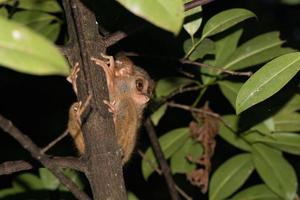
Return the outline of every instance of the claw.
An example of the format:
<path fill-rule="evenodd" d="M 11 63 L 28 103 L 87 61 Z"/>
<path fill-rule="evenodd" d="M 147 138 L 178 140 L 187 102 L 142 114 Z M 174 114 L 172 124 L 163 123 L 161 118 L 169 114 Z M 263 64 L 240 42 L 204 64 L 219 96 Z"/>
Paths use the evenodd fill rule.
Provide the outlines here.
<path fill-rule="evenodd" d="M 109 67 L 114 68 L 114 60 L 113 56 L 109 56 L 102 53 L 101 52 L 101 56 L 106 59 L 108 59 L 108 63 L 106 64 L 109 64 Z"/>
<path fill-rule="evenodd" d="M 71 83 L 74 91 L 76 95 L 78 94 L 77 89 L 77 85 L 76 81 L 78 76 L 78 72 L 80 71 L 79 64 L 77 61 L 74 66 L 73 66 L 70 74 L 67 78 L 67 81 Z"/>
<path fill-rule="evenodd" d="M 115 112 L 116 114 L 116 107 L 115 109 L 116 102 L 114 101 L 110 102 L 106 100 L 102 100 L 104 101 L 102 102 L 108 106 L 108 110 L 109 112 L 114 114 Z"/>
<path fill-rule="evenodd" d="M 103 58 L 108 59 L 110 60 L 108 62 L 103 60 L 92 57 L 91 60 L 95 62 L 95 64 L 99 65 L 104 71 L 106 75 L 108 89 L 111 90 L 114 88 L 114 84 L 115 72 L 114 60 L 112 56 L 108 56 L 101 54 Z"/>

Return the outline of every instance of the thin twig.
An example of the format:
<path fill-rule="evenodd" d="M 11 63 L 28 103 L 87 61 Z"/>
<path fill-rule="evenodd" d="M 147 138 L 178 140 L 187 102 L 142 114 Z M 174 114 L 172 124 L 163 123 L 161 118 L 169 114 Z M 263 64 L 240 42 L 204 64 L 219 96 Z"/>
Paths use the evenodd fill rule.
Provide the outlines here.
<path fill-rule="evenodd" d="M 182 58 L 181 63 L 186 64 L 188 64 L 198 66 L 200 67 L 212 69 L 221 73 L 223 73 L 236 76 L 245 76 L 250 77 L 252 74 L 253 73 L 249 71 L 247 72 L 238 72 L 229 70 L 219 67 L 212 66 L 207 64 L 197 62 L 188 60 L 187 59 L 183 59 Z"/>
<path fill-rule="evenodd" d="M 141 25 L 133 28 L 129 27 L 126 28 L 126 32 L 122 31 L 117 31 L 113 33 L 112 33 L 105 37 L 104 41 L 107 48 L 115 44 L 129 36 L 132 35 L 137 32 L 144 29 L 149 25 Z"/>
<path fill-rule="evenodd" d="M 23 160 L 18 160 L 16 161 L 7 161 L 0 164 L 0 175 L 5 175 L 12 174 L 18 172 L 29 170 L 34 168 L 35 166 L 31 163 L 27 161 Z M 85 171 L 86 167 L 84 163 L 79 158 L 71 157 L 55 157 L 51 158 L 51 161 L 55 166 L 63 168 L 68 168 L 83 172 Z"/>
<path fill-rule="evenodd" d="M 190 2 L 184 4 L 184 9 L 185 11 L 189 10 L 198 6 L 201 6 L 209 3 L 215 0 L 194 0 Z"/>
<path fill-rule="evenodd" d="M 219 120 L 228 128 L 233 131 L 235 130 L 232 127 L 232 126 L 222 119 L 222 118 L 219 114 L 202 109 L 193 107 L 193 106 L 184 105 L 182 104 L 178 104 L 173 102 L 169 102 L 166 104 L 170 107 L 178 108 L 192 112 L 201 113 L 203 113 L 211 116 L 214 117 Z"/>
<path fill-rule="evenodd" d="M 155 165 L 152 161 L 149 160 L 141 150 L 138 150 L 139 155 L 143 158 L 142 159 L 146 161 L 152 169 L 156 171 L 156 173 L 159 173 L 157 174 L 162 175 L 162 171 L 157 167 Z M 187 200 L 192 200 L 192 198 L 188 195 L 175 183 L 175 188 L 179 193 L 180 194 Z"/>
<path fill-rule="evenodd" d="M 186 88 L 180 88 L 177 90 L 173 92 L 169 95 L 165 98 L 168 99 L 169 99 L 179 94 L 185 93 L 186 92 L 195 91 L 200 89 L 204 87 L 200 85 L 196 85 L 198 86 L 184 87 Z"/>
<path fill-rule="evenodd" d="M 196 108 L 191 106 L 180 104 L 178 104 L 173 102 L 169 102 L 166 104 L 170 107 L 172 107 L 179 108 L 185 110 L 199 113 L 203 113 L 219 119 L 220 118 L 221 118 L 219 114 L 205 110 L 200 108 Z"/>
<path fill-rule="evenodd" d="M 84 200 L 88 200 L 90 199 L 84 192 L 80 190 L 74 182 L 65 176 L 62 172 L 59 167 L 55 166 L 55 165 L 49 157 L 41 152 L 41 150 L 28 136 L 24 134 L 17 128 L 13 125 L 13 123 L 1 115 L 0 116 L 0 127 L 15 139 L 21 144 L 23 148 L 30 152 L 32 156 L 33 157 L 40 162 L 48 169 L 59 179 L 61 183 L 67 187 L 77 199 Z"/>
<path fill-rule="evenodd" d="M 158 161 L 166 181 L 169 191 L 170 197 L 171 195 L 172 200 L 179 200 L 180 198 L 175 187 L 175 183 L 171 174 L 171 172 L 167 162 L 165 158 L 160 145 L 153 125 L 150 119 L 151 118 L 147 118 L 144 125 L 146 129 L 150 140 L 156 157 Z"/>
<path fill-rule="evenodd" d="M 20 161 L 7 161 L 3 163 L 0 164 L 0 175 L 6 175 L 13 174 L 13 173 L 22 171 L 29 170 L 33 168 L 32 164 L 29 163 L 29 162 L 22 160 L 18 160 Z"/>
<path fill-rule="evenodd" d="M 128 35 L 128 34 L 122 31 L 119 31 L 115 32 L 109 35 L 105 38 L 105 43 L 107 47 L 109 47 L 123 39 L 127 37 Z"/>
<path fill-rule="evenodd" d="M 56 138 L 43 148 L 42 148 L 41 152 L 44 153 L 46 152 L 60 141 L 68 135 L 68 129 L 66 129 L 63 133 Z"/>

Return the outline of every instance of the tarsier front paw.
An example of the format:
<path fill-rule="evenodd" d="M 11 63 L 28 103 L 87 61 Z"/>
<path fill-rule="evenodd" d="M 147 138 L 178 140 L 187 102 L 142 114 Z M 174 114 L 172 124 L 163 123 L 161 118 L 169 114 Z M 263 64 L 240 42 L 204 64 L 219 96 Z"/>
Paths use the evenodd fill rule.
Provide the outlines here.
<path fill-rule="evenodd" d="M 67 81 L 71 83 L 74 91 L 76 95 L 78 94 L 77 90 L 77 86 L 76 82 L 78 75 L 79 70 L 80 72 L 79 64 L 77 61 L 74 66 L 72 68 L 70 75 L 67 77 Z"/>

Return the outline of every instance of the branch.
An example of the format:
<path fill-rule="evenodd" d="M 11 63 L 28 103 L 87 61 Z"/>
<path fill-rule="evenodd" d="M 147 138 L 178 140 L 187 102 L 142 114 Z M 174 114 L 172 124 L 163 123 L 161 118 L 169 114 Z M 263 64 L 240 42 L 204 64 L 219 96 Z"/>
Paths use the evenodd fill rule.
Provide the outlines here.
<path fill-rule="evenodd" d="M 122 31 L 117 31 L 117 32 L 110 34 L 105 38 L 105 43 L 106 47 L 109 47 L 115 44 L 128 36 L 128 34 Z"/>
<path fill-rule="evenodd" d="M 180 63 L 193 65 L 201 67 L 208 68 L 212 69 L 221 73 L 223 73 L 231 75 L 240 76 L 245 76 L 250 77 L 252 74 L 252 72 L 248 71 L 250 72 L 238 72 L 229 70 L 222 68 L 217 67 L 202 63 L 191 61 L 184 59 L 180 61 L 182 62 Z"/>
<path fill-rule="evenodd" d="M 6 175 L 13 174 L 13 173 L 22 171 L 29 170 L 33 168 L 32 164 L 28 162 L 23 160 L 18 160 L 20 161 L 8 161 L 1 164 L 0 165 L 0 175 Z"/>
<path fill-rule="evenodd" d="M 151 121 L 150 118 L 147 118 L 144 124 L 144 125 L 146 129 L 150 140 L 157 159 L 159 163 L 167 184 L 172 200 L 178 200 L 180 199 L 178 194 L 176 190 L 176 185 L 172 177 L 167 161 L 166 161 L 159 143 L 158 139 L 156 135 L 155 130 Z"/>
<path fill-rule="evenodd" d="M 219 120 L 228 128 L 234 132 L 235 132 L 233 128 L 232 128 L 230 124 L 229 125 L 226 121 L 225 122 L 219 114 L 205 110 L 206 109 L 196 108 L 191 106 L 179 104 L 172 102 L 168 102 L 167 104 L 168 106 L 178 108 L 192 112 L 207 114 L 208 115 L 214 117 Z"/>
<path fill-rule="evenodd" d="M 203 86 L 199 85 L 195 86 L 193 86 L 182 88 L 180 88 L 170 94 L 166 97 L 165 96 L 165 100 L 167 100 L 179 94 L 185 93 L 186 92 L 195 91 L 199 90 L 203 88 Z"/>
<path fill-rule="evenodd" d="M 123 39 L 124 39 L 129 36 L 145 28 L 148 25 L 140 25 L 140 26 L 133 28 L 130 29 L 125 31 L 117 31 L 106 36 L 104 40 L 106 47 L 107 48 L 117 43 Z"/>
<path fill-rule="evenodd" d="M 0 165 L 0 175 L 5 175 L 12 174 L 14 173 L 32 169 L 35 167 L 33 164 L 27 161 L 23 160 L 19 160 L 17 161 L 7 161 L 1 164 Z M 73 157 L 55 157 L 51 158 L 51 162 L 52 162 L 54 166 L 64 168 L 70 168 L 79 171 L 84 172 L 86 169 L 84 162 L 83 162 L 77 158 Z"/>
<path fill-rule="evenodd" d="M 194 0 L 190 2 L 184 4 L 184 11 L 187 11 L 198 6 L 201 6 L 209 3 L 215 0 Z"/>
<path fill-rule="evenodd" d="M 82 191 L 77 187 L 75 183 L 65 176 L 61 171 L 52 161 L 48 156 L 42 153 L 40 148 L 34 143 L 32 141 L 28 136 L 23 134 L 20 130 L 13 125 L 11 121 L 8 120 L 1 115 L 0 116 L 0 127 L 6 132 L 19 142 L 21 144 L 23 148 L 30 152 L 33 158 L 34 158 L 40 162 L 54 174 L 60 181 L 63 184 L 73 193 L 75 197 L 81 200 L 89 200 L 90 198 Z"/>
<path fill-rule="evenodd" d="M 156 173 L 159 173 L 157 174 L 161 175 L 163 174 L 161 170 L 157 167 L 156 168 L 155 164 L 148 159 L 147 158 L 144 153 L 140 150 L 138 150 L 139 155 L 143 158 L 142 159 L 146 161 L 152 169 L 156 171 Z M 192 198 L 185 193 L 176 183 L 174 183 L 175 185 L 176 190 L 187 200 L 192 200 Z"/>

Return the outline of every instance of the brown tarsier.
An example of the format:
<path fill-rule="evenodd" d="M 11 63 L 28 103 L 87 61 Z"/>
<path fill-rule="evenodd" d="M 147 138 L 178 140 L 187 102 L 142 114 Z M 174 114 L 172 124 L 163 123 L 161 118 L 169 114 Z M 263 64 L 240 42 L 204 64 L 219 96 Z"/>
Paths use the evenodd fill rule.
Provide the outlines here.
<path fill-rule="evenodd" d="M 123 55 L 116 56 L 116 60 L 111 56 L 101 55 L 105 60 L 93 58 L 91 59 L 104 70 L 106 75 L 107 83 L 109 94 L 109 101 L 103 101 L 108 106 L 108 110 L 112 113 L 117 137 L 117 141 L 123 152 L 122 163 L 126 163 L 129 159 L 133 151 L 136 142 L 137 132 L 142 120 L 143 111 L 151 96 L 154 84 L 149 75 L 142 68 L 135 66 L 130 59 Z M 70 109 L 70 117 L 68 127 L 70 133 L 74 140 L 76 146 L 80 154 L 84 153 L 85 146 L 81 129 L 80 121 L 77 113 L 81 103 L 74 103 Z M 76 74 L 79 70 L 75 69 L 75 74 L 71 75 L 73 85 L 76 93 Z"/>

